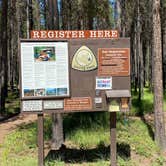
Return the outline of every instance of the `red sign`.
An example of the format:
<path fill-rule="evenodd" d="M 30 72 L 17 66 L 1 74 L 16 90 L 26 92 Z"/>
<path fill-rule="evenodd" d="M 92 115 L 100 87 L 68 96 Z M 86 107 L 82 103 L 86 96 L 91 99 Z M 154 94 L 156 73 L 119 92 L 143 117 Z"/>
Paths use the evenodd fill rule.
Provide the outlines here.
<path fill-rule="evenodd" d="M 118 31 L 116 30 L 78 30 L 80 31 L 74 30 L 70 31 L 66 30 L 67 31 L 55 30 L 35 30 L 31 31 L 31 38 L 34 39 L 79 39 L 84 38 L 82 39 L 93 38 L 118 38 Z"/>
<path fill-rule="evenodd" d="M 91 110 L 92 108 L 92 99 L 89 97 L 73 97 L 75 98 L 65 99 L 64 100 L 64 110 Z"/>
<path fill-rule="evenodd" d="M 128 48 L 100 48 L 98 51 L 98 61 L 99 59 L 98 74 L 100 76 L 129 76 L 130 74 L 130 53 Z"/>

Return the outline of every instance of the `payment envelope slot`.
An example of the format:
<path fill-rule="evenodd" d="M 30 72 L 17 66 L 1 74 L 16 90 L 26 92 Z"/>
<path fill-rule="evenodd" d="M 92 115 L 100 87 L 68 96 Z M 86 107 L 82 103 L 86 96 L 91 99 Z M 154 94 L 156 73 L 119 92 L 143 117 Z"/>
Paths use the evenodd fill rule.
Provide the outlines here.
<path fill-rule="evenodd" d="M 126 112 L 130 110 L 130 102 L 131 94 L 129 90 L 108 90 L 110 91 L 106 91 L 106 95 L 108 107 L 108 111 L 111 112 L 117 112 L 121 111 L 122 112 Z"/>

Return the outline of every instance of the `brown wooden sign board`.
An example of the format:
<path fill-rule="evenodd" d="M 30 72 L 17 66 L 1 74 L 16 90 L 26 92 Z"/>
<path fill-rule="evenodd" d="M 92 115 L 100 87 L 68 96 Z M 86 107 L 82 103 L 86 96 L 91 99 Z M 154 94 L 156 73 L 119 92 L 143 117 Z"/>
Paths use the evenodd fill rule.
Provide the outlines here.
<path fill-rule="evenodd" d="M 43 126 L 43 113 L 60 113 L 81 112 L 104 111 L 114 111 L 110 113 L 110 121 L 111 143 L 110 147 L 111 155 L 111 165 L 116 165 L 116 114 L 114 108 L 118 108 L 119 112 L 119 107 L 113 101 L 112 105 L 109 105 L 110 99 L 113 99 L 117 97 L 118 101 L 122 100 L 120 105 L 124 109 L 128 109 L 128 100 L 130 96 L 130 42 L 129 38 L 118 38 L 118 33 L 115 31 L 99 30 L 101 31 L 32 31 L 30 36 L 34 39 L 28 40 L 21 40 L 20 49 L 21 56 L 20 81 L 21 87 L 20 91 L 21 97 L 21 110 L 25 113 L 34 113 L 38 114 L 38 146 L 39 144 L 38 155 L 39 165 L 44 165 L 44 149 Z M 65 42 L 59 39 L 65 39 Z"/>
<path fill-rule="evenodd" d="M 46 113 L 61 112 L 61 113 L 65 112 L 70 113 L 68 112 L 107 111 L 108 109 L 106 94 L 107 90 L 130 90 L 130 42 L 129 38 L 124 38 L 108 39 L 100 38 L 92 39 L 69 39 L 64 41 L 68 46 L 68 63 L 66 62 L 64 63 L 69 64 L 69 69 L 63 72 L 68 74 L 69 80 L 68 89 L 68 93 L 64 96 L 57 96 L 47 97 L 38 96 L 38 98 L 22 98 L 22 111 L 32 113 L 44 112 Z M 49 43 L 61 42 L 61 40 L 38 40 L 33 39 L 29 40 L 21 40 L 26 43 L 40 42 L 51 42 Z M 39 109 L 33 105 L 38 101 Z M 61 70 L 61 76 L 64 74 Z M 50 67 L 49 69 L 55 66 L 50 66 Z M 61 93 L 64 93 L 63 89 Z M 63 84 L 63 80 L 59 79 L 61 80 Z M 29 109 L 31 111 L 26 111 Z"/>

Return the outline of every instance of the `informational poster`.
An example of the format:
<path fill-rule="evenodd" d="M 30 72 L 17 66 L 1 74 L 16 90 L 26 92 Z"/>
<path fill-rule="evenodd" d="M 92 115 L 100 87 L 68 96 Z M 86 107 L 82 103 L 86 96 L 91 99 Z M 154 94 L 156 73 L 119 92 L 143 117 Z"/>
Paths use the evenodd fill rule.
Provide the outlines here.
<path fill-rule="evenodd" d="M 99 63 L 98 68 L 98 75 L 101 76 L 129 76 L 130 74 L 130 53 L 128 48 L 99 48 L 98 51 L 98 59 Z"/>
<path fill-rule="evenodd" d="M 68 43 L 66 42 L 37 42 L 33 41 L 29 42 L 23 41 L 25 42 L 21 42 L 21 80 L 22 94 L 22 98 L 43 98 L 52 97 L 69 96 L 69 68 L 68 63 L 69 65 L 68 50 Z"/>

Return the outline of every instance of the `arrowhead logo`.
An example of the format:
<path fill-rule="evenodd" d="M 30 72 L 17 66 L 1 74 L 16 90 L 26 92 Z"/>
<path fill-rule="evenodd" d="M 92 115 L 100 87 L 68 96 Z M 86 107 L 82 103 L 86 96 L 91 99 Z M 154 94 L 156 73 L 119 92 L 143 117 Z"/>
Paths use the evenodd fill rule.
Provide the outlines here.
<path fill-rule="evenodd" d="M 89 71 L 93 70 L 97 68 L 97 63 L 96 58 L 92 51 L 86 46 L 81 46 L 77 51 L 74 56 L 72 62 L 72 68 L 80 71 Z"/>

